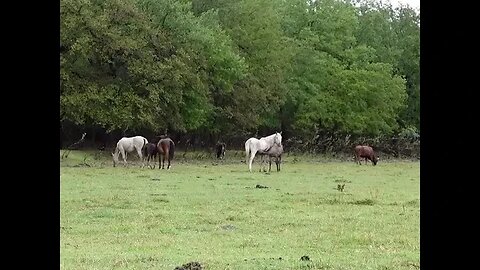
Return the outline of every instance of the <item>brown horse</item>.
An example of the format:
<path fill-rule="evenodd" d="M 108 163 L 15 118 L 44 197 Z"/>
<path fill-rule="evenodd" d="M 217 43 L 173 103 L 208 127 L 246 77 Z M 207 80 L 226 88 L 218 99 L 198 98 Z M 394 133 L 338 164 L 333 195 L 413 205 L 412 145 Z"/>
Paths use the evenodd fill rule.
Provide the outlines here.
<path fill-rule="evenodd" d="M 374 166 L 376 165 L 379 159 L 375 154 L 373 149 L 369 146 L 357 145 L 354 150 L 355 154 L 355 159 L 357 164 L 361 165 L 361 159 L 364 158 L 365 160 L 365 165 L 367 162 L 367 160 L 371 160 Z"/>
<path fill-rule="evenodd" d="M 167 170 L 170 169 L 171 160 L 173 159 L 174 155 L 175 145 L 173 141 L 169 138 L 163 138 L 158 142 L 157 147 L 159 155 L 159 169 L 164 169 L 165 161 L 165 160 L 168 156 L 168 161 Z"/>

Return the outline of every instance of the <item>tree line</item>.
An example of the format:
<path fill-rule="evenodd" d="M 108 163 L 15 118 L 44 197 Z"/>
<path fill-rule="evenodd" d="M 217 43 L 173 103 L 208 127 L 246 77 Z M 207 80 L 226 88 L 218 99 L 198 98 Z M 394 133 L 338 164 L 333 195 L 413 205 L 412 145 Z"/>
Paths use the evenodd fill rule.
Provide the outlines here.
<path fill-rule="evenodd" d="M 366 138 L 419 137 L 420 72 L 419 68 L 420 48 L 420 13 L 408 6 L 395 7 L 375 0 L 170 0 L 60 0 L 60 131 L 67 137 L 90 130 L 94 133 L 117 134 L 133 134 L 138 133 L 187 135 L 214 142 L 219 139 L 268 135 L 272 132 L 282 130 L 285 137 L 316 145 L 328 138 Z"/>

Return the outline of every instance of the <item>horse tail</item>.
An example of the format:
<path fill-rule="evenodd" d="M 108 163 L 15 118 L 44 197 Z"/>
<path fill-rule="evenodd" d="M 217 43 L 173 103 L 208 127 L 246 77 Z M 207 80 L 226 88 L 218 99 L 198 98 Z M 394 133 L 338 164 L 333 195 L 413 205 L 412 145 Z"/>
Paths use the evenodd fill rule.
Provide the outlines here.
<path fill-rule="evenodd" d="M 246 160 L 246 161 L 248 165 L 248 161 L 250 152 L 250 142 L 248 139 L 247 142 L 245 144 Z"/>
<path fill-rule="evenodd" d="M 148 147 L 147 149 L 146 145 L 143 146 L 141 151 L 144 159 L 148 156 Z"/>
<path fill-rule="evenodd" d="M 171 140 L 170 139 L 169 155 L 169 159 L 173 159 L 174 156 L 175 146 L 174 142 Z"/>

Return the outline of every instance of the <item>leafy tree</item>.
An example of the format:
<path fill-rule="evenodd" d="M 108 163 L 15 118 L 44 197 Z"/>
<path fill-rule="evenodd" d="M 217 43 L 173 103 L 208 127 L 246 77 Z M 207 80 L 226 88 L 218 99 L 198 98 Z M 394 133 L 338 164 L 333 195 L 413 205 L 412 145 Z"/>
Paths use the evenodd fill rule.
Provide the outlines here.
<path fill-rule="evenodd" d="M 162 112 L 168 106 L 167 101 L 177 98 L 174 94 L 166 93 L 164 88 L 153 83 L 162 80 L 164 70 L 168 71 L 170 63 L 175 63 L 175 59 L 170 59 L 171 45 L 164 32 L 153 32 L 146 17 L 136 8 L 133 2 L 115 1 L 77 1 L 61 0 L 61 51 L 60 60 L 61 66 L 60 95 L 61 115 L 62 119 L 67 119 L 75 123 L 90 125 L 95 123 L 110 129 L 137 129 L 143 127 L 156 128 Z M 156 39 L 159 46 L 153 49 L 149 40 Z"/>
<path fill-rule="evenodd" d="M 231 91 L 233 83 L 242 73 L 244 66 L 240 57 L 231 50 L 228 36 L 220 31 L 213 14 L 207 14 L 198 19 L 193 15 L 186 4 L 173 1 L 101 1 L 97 2 L 89 1 L 78 2 L 62 0 L 61 65 L 61 112 L 63 119 L 68 119 L 80 124 L 96 123 L 111 129 L 131 129 L 146 128 L 163 131 L 167 127 L 177 131 L 194 130 L 206 124 L 213 110 L 210 89 L 219 89 L 223 91 Z"/>
<path fill-rule="evenodd" d="M 228 125 L 228 130 L 236 129 L 245 131 L 254 130 L 262 126 L 271 127 L 279 127 L 278 115 L 279 107 L 284 101 L 285 81 L 285 72 L 288 61 L 285 57 L 285 44 L 280 26 L 281 17 L 275 1 L 261 0 L 262 1 L 246 0 L 235 1 L 231 0 L 223 0 L 219 1 L 193 1 L 193 10 L 199 14 L 211 10 L 217 10 L 222 26 L 231 38 L 239 54 L 245 61 L 247 68 L 245 75 L 234 86 L 230 97 L 224 96 L 223 103 L 219 104 L 218 111 L 224 117 L 222 122 Z"/>
<path fill-rule="evenodd" d="M 298 125 L 311 134 L 312 130 L 318 133 L 318 129 L 334 130 L 345 134 L 368 135 L 375 136 L 392 133 L 396 127 L 396 118 L 403 105 L 406 95 L 404 85 L 404 80 L 397 76 L 391 76 L 391 67 L 387 64 L 374 63 L 364 68 L 358 69 L 346 69 L 336 73 L 329 88 L 325 91 L 320 91 L 311 98 L 300 108 Z"/>
<path fill-rule="evenodd" d="M 375 49 L 375 60 L 380 62 L 389 63 L 394 67 L 394 73 L 405 78 L 406 82 L 406 89 L 408 96 L 407 105 L 402 112 L 399 118 L 400 125 L 404 127 L 409 126 L 413 126 L 419 129 L 420 119 L 419 107 L 420 105 L 420 72 L 419 68 L 420 56 L 420 14 L 412 8 L 407 5 L 401 5 L 395 9 L 391 4 L 386 4 L 379 1 L 358 1 L 358 14 L 360 26 L 356 34 L 359 43 L 364 44 Z"/>
<path fill-rule="evenodd" d="M 396 127 L 396 120 L 405 100 L 405 82 L 398 76 L 394 76 L 391 64 L 379 62 L 375 49 L 367 45 L 359 44 L 355 36 L 359 26 L 356 10 L 352 5 L 344 2 L 329 0 L 313 1 L 306 7 L 296 1 L 293 7 L 295 16 L 307 18 L 307 20 L 287 17 L 286 22 L 298 22 L 290 28 L 287 24 L 284 27 L 298 46 L 295 54 L 292 75 L 288 81 L 288 97 L 285 118 L 293 118 L 297 121 L 290 122 L 295 130 L 302 131 L 305 136 L 311 137 L 321 131 L 338 131 L 344 133 L 378 135 L 384 133 L 391 133 Z M 300 20 L 304 24 L 297 24 Z M 285 9 L 290 10 L 292 5 Z"/>
<path fill-rule="evenodd" d="M 274 130 L 283 130 L 285 135 L 308 139 L 319 134 L 351 134 L 361 136 L 377 136 L 419 129 L 420 74 L 419 65 L 419 36 L 420 14 L 407 6 L 394 7 L 377 0 L 257 0 L 104 0 L 61 0 L 60 75 L 60 107 L 61 121 L 85 127 L 103 127 L 109 131 L 120 130 L 185 133 L 207 137 L 230 136 L 236 134 L 261 136 Z"/>

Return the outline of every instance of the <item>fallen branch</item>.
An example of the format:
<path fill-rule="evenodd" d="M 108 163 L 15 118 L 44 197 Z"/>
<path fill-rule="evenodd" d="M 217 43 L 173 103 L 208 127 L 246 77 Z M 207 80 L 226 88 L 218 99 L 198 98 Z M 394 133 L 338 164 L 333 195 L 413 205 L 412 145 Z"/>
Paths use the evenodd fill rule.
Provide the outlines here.
<path fill-rule="evenodd" d="M 81 145 L 84 141 L 84 139 L 86 135 L 86 133 L 83 133 L 81 139 L 78 141 L 72 144 L 66 148 L 66 149 L 62 154 L 62 158 L 61 156 L 62 160 L 65 156 L 67 159 L 69 154 L 72 149 L 75 149 Z"/>

